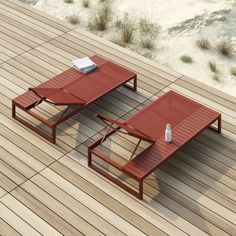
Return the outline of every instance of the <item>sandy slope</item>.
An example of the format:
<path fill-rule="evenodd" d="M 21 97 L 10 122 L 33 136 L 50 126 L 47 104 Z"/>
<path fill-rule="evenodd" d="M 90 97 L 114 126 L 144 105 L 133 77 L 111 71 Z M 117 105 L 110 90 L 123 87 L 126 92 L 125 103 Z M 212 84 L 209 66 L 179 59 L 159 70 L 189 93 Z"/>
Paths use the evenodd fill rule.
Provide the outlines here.
<path fill-rule="evenodd" d="M 197 80 L 204 82 L 232 95 L 236 97 L 236 77 L 230 74 L 230 67 L 236 67 L 236 0 L 149 0 L 134 0 L 130 1 L 124 0 L 113 0 L 113 9 L 114 18 L 119 17 L 122 13 L 127 12 L 136 18 L 141 15 L 146 15 L 153 21 L 161 25 L 161 32 L 156 42 L 156 48 L 152 53 L 152 59 L 164 64 L 173 69 L 189 76 Z M 74 14 L 78 14 L 81 19 L 81 23 L 79 27 L 86 29 L 87 23 L 92 13 L 94 8 L 98 1 L 96 0 L 91 0 L 91 9 L 82 8 L 81 0 L 74 0 L 74 4 L 65 4 L 63 0 L 39 0 L 35 7 L 61 19 L 65 19 L 65 17 Z M 217 54 L 214 49 L 207 51 L 203 51 L 195 46 L 195 41 L 200 38 L 206 38 L 210 40 L 213 46 L 221 40 L 226 40 L 230 42 L 234 45 L 235 52 L 233 58 L 226 58 Z M 210 60 L 215 62 L 219 71 L 218 73 L 219 81 L 212 80 L 213 74 L 209 68 L 208 63 Z M 184 54 L 190 55 L 193 59 L 193 64 L 185 64 L 178 58 Z M 100 35 L 110 40 L 114 30 L 110 29 Z M 140 51 L 137 45 L 130 45 L 136 51 Z"/>

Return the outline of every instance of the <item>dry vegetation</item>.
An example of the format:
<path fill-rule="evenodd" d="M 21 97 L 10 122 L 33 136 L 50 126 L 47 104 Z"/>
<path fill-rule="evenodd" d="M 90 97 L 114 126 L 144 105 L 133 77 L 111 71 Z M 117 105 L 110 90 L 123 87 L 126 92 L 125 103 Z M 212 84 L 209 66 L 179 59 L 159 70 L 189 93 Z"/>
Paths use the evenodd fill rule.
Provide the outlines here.
<path fill-rule="evenodd" d="M 132 43 L 136 30 L 136 24 L 134 19 L 130 18 L 131 17 L 127 14 L 124 14 L 122 18 L 117 20 L 114 25 L 118 30 L 118 31 L 113 38 L 112 41 L 117 44 L 122 46 L 126 46 L 128 44 Z"/>
<path fill-rule="evenodd" d="M 89 22 L 88 25 L 89 30 L 94 31 L 103 31 L 107 29 L 108 24 L 111 19 L 111 15 L 112 11 L 111 4 L 110 2 L 105 2 L 98 4 L 96 8 L 93 16 Z"/>
<path fill-rule="evenodd" d="M 145 49 L 153 50 L 155 47 L 155 42 L 153 38 L 149 36 L 143 36 L 145 37 L 141 37 L 140 40 L 140 46 Z"/>
<path fill-rule="evenodd" d="M 83 7 L 88 8 L 89 8 L 90 4 L 90 0 L 82 0 L 82 3 Z"/>
<path fill-rule="evenodd" d="M 198 47 L 201 49 L 205 50 L 209 50 L 211 47 L 210 41 L 207 39 L 200 39 L 196 41 L 197 48 Z"/>
<path fill-rule="evenodd" d="M 143 17 L 139 19 L 139 27 L 140 41 L 140 45 L 142 48 L 151 50 L 155 48 L 155 41 L 157 37 L 160 30 L 160 26 L 150 21 L 151 20 L 147 17 Z"/>
<path fill-rule="evenodd" d="M 69 21 L 68 22 L 74 25 L 76 25 L 80 23 L 80 20 L 78 15 L 72 15 L 65 18 Z"/>
<path fill-rule="evenodd" d="M 156 37 L 160 30 L 160 26 L 152 22 L 151 21 L 148 17 L 141 17 L 139 20 L 139 30 L 141 34 L 152 34 L 154 38 L 155 37 Z"/>
<path fill-rule="evenodd" d="M 231 57 L 233 53 L 233 48 L 230 42 L 224 41 L 220 41 L 222 42 L 217 43 L 215 47 L 216 51 L 220 54 L 226 57 Z"/>
<path fill-rule="evenodd" d="M 211 61 L 209 61 L 208 64 L 209 67 L 212 72 L 217 73 L 218 71 L 217 67 L 215 62 Z"/>
<path fill-rule="evenodd" d="M 123 41 L 121 37 L 118 35 L 114 35 L 111 39 L 110 41 L 120 46 L 125 47 L 126 46 Z"/>
<path fill-rule="evenodd" d="M 219 76 L 216 74 L 215 73 L 212 77 L 213 80 L 218 81 L 220 80 Z"/>
<path fill-rule="evenodd" d="M 236 67 L 232 67 L 230 70 L 231 74 L 236 77 Z"/>

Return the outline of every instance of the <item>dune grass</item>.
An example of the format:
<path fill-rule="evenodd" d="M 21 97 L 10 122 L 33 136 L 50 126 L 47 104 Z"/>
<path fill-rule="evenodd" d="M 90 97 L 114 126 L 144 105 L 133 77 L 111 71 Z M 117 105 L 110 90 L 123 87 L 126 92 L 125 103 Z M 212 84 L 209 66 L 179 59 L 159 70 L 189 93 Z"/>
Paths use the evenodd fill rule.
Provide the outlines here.
<path fill-rule="evenodd" d="M 119 45 L 124 46 L 125 46 L 128 44 L 132 43 L 135 35 L 136 29 L 137 31 L 135 19 L 131 18 L 127 13 L 123 15 L 122 18 L 118 18 L 114 25 L 118 30 L 117 31 L 115 35 L 114 37 L 113 35 L 113 42 L 114 42 Z"/>
<path fill-rule="evenodd" d="M 236 77 L 236 67 L 231 67 L 230 71 L 232 75 Z"/>
<path fill-rule="evenodd" d="M 119 34 L 114 34 L 116 35 L 113 35 L 112 39 L 110 41 L 120 46 L 125 47 L 126 46 L 122 38 Z"/>
<path fill-rule="evenodd" d="M 153 22 L 147 17 L 141 17 L 139 20 L 139 24 L 138 22 L 139 28 L 139 32 L 142 34 L 152 34 L 154 38 L 156 35 L 157 37 L 157 33 L 158 34 L 160 30 L 160 26 L 157 24 Z"/>
<path fill-rule="evenodd" d="M 82 6 L 85 8 L 89 8 L 90 4 L 90 0 L 82 0 Z"/>
<path fill-rule="evenodd" d="M 80 23 L 80 20 L 78 15 L 71 15 L 67 17 L 66 17 L 69 23 L 73 24 L 71 25 L 76 25 Z"/>
<path fill-rule="evenodd" d="M 160 30 L 160 26 L 159 25 L 154 23 L 147 17 L 142 17 L 139 19 L 138 26 L 140 38 L 140 45 L 142 48 L 151 50 L 155 48 L 155 41 L 157 37 Z"/>
<path fill-rule="evenodd" d="M 233 53 L 233 48 L 230 42 L 224 41 L 220 41 L 222 42 L 217 43 L 215 47 L 216 51 L 221 55 L 227 57 L 231 57 Z"/>
<path fill-rule="evenodd" d="M 214 61 L 209 61 L 208 64 L 209 67 L 212 72 L 217 73 L 218 71 L 216 64 Z"/>
<path fill-rule="evenodd" d="M 93 15 L 90 20 L 88 24 L 88 26 L 89 30 L 94 31 L 102 31 L 106 30 L 109 22 L 112 18 L 111 15 L 112 11 L 111 4 L 110 2 L 105 2 L 98 4 Z"/>
<path fill-rule="evenodd" d="M 155 48 L 155 39 L 153 37 L 149 36 L 143 36 L 145 37 L 141 37 L 140 40 L 140 45 L 142 48 L 151 50 Z"/>
<path fill-rule="evenodd" d="M 196 42 L 196 46 L 200 48 L 201 49 L 205 50 L 209 50 L 211 47 L 210 41 L 207 39 L 202 39 L 204 38 L 197 40 Z"/>
<path fill-rule="evenodd" d="M 218 75 L 216 74 L 215 73 L 212 77 L 212 79 L 216 81 L 220 81 L 220 79 Z"/>

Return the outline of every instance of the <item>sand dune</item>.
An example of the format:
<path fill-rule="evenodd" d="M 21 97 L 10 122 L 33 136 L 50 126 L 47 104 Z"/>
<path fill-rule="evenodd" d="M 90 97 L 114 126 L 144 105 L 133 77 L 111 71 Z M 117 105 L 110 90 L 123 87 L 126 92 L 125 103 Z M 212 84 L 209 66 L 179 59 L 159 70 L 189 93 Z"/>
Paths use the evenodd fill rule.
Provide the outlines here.
<path fill-rule="evenodd" d="M 179 1 L 173 0 L 134 0 L 130 1 L 124 0 L 113 0 L 112 4 L 113 8 L 113 19 L 121 16 L 124 12 L 128 12 L 133 18 L 144 15 L 161 26 L 161 31 L 155 43 L 155 49 L 151 51 L 140 49 L 137 38 L 136 43 L 127 47 L 139 53 L 148 55 L 151 59 L 202 82 L 210 85 L 236 97 L 236 77 L 230 72 L 232 68 L 236 68 L 236 29 L 235 25 L 236 19 L 236 0 L 183 0 Z M 87 23 L 90 18 L 94 8 L 98 1 L 96 0 L 91 0 L 90 8 L 86 9 L 82 7 L 81 0 L 74 0 L 74 4 L 67 4 L 62 0 L 39 0 L 34 7 L 64 20 L 70 15 L 77 14 L 81 17 L 81 24 L 77 26 L 87 31 Z M 213 47 L 222 40 L 231 43 L 234 48 L 233 55 L 229 58 L 219 55 Z M 206 51 L 196 47 L 196 39 L 206 38 L 211 42 L 212 48 Z M 114 32 L 111 24 L 109 29 L 98 35 L 110 40 Z M 183 63 L 179 58 L 185 54 L 191 56 L 193 63 Z M 217 68 L 217 73 L 212 72 L 209 67 L 209 61 L 215 63 Z"/>

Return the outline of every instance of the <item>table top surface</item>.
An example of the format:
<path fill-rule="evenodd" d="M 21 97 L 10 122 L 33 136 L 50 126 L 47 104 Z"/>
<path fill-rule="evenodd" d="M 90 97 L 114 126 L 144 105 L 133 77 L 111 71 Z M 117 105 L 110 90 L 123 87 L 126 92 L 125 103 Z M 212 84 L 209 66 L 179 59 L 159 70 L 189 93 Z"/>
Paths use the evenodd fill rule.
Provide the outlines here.
<path fill-rule="evenodd" d="M 143 109 L 129 119 L 124 122 L 129 125 L 155 139 L 151 146 L 131 160 L 123 167 L 123 171 L 141 179 L 145 178 L 158 167 L 189 141 L 210 125 L 217 119 L 220 117 L 220 113 L 217 112 L 185 97 L 173 91 L 169 91 L 148 106 Z M 170 143 L 165 142 L 164 136 L 166 123 L 170 123 L 172 127 L 172 142 Z"/>
<path fill-rule="evenodd" d="M 192 100 L 173 91 L 169 91 L 146 107 L 124 122 L 129 125 L 130 125 L 148 136 L 157 140 L 163 136 L 165 132 L 166 124 L 171 124 L 171 128 L 173 129 L 179 124 L 189 117 L 195 112 L 205 106 Z M 215 112 L 217 117 L 218 112 Z"/>
<path fill-rule="evenodd" d="M 71 103 L 76 104 L 76 100 L 80 105 L 82 100 L 86 104 L 91 102 L 108 93 L 112 91 L 121 85 L 124 84 L 136 76 L 135 73 L 101 57 L 96 55 L 90 58 L 99 66 L 96 69 L 86 74 L 81 73 L 80 71 L 74 68 L 71 68 L 46 82 L 32 89 L 40 95 L 45 97 L 49 99 L 56 104 L 62 104 Z M 54 89 L 50 95 L 49 87 Z M 69 95 L 65 97 L 65 93 L 68 93 Z M 44 87 L 48 91 L 44 92 Z M 74 95 L 74 99 L 72 98 Z"/>

